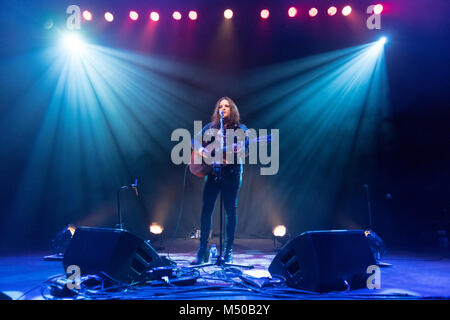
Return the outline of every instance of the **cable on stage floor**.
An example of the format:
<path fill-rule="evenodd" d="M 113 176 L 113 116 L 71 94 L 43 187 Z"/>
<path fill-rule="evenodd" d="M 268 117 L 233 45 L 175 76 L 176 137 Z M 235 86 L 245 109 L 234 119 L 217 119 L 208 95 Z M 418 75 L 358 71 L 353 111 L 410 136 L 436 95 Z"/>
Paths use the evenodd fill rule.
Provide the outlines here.
<path fill-rule="evenodd" d="M 68 289 L 66 275 L 61 275 L 50 278 L 40 286 L 42 299 L 51 300 L 69 299 L 78 300 L 156 300 L 161 299 L 168 300 L 211 299 L 223 297 L 230 297 L 249 296 L 262 299 L 308 300 L 333 299 L 418 299 L 419 297 L 406 293 L 392 293 L 388 294 L 378 293 L 363 293 L 351 292 L 349 287 L 346 291 L 322 293 L 297 289 L 288 287 L 284 278 L 278 277 L 254 278 L 244 274 L 241 270 L 234 268 L 225 268 L 213 267 L 213 272 L 181 267 L 174 270 L 174 277 L 157 280 L 138 281 L 128 284 L 120 282 L 103 273 L 95 275 L 88 275 L 81 277 L 79 289 Z M 183 278 L 195 279 L 195 284 L 189 285 L 175 285 L 177 279 Z M 29 292 L 23 294 L 21 298 L 26 296 Z"/>

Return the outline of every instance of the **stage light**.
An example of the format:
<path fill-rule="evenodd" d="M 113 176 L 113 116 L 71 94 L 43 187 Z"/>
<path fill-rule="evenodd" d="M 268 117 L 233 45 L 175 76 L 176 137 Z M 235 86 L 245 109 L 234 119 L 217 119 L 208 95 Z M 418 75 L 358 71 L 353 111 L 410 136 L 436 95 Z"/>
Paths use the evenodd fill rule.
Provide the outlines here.
<path fill-rule="evenodd" d="M 90 11 L 86 10 L 84 10 L 82 14 L 82 15 L 84 19 L 84 20 L 89 21 L 93 20 L 92 19 L 92 13 Z"/>
<path fill-rule="evenodd" d="M 51 261 L 56 261 L 58 257 L 61 258 L 64 254 L 66 250 L 70 243 L 71 239 L 73 236 L 75 232 L 76 228 L 74 225 L 70 224 L 68 226 L 59 231 L 55 237 L 56 238 L 51 241 L 52 252 L 53 250 L 54 255 L 45 257 L 44 260 Z"/>
<path fill-rule="evenodd" d="M 230 9 L 226 9 L 224 12 L 224 17 L 227 19 L 231 19 L 233 16 L 233 11 Z"/>
<path fill-rule="evenodd" d="M 178 21 L 181 20 L 182 16 L 180 12 L 178 11 L 174 11 L 172 15 L 173 19 Z"/>
<path fill-rule="evenodd" d="M 346 6 L 342 9 L 342 14 L 345 16 L 347 16 L 351 14 L 352 10 L 351 6 L 348 5 Z"/>
<path fill-rule="evenodd" d="M 276 237 L 284 237 L 286 234 L 286 230 L 287 230 L 285 226 L 283 225 L 280 225 L 276 226 L 273 230 L 273 235 Z"/>
<path fill-rule="evenodd" d="M 384 36 L 382 36 L 378 41 L 374 42 L 373 50 L 372 51 L 375 56 L 379 55 L 379 52 L 383 50 L 384 46 L 387 41 L 387 38 Z"/>
<path fill-rule="evenodd" d="M 293 7 L 290 7 L 288 10 L 288 16 L 292 18 L 296 16 L 298 12 L 297 8 Z"/>
<path fill-rule="evenodd" d="M 160 225 L 156 223 L 152 223 L 149 228 L 150 232 L 155 235 L 159 235 L 162 234 L 163 230 L 163 227 Z"/>
<path fill-rule="evenodd" d="M 290 236 L 287 231 L 287 228 L 283 225 L 277 225 L 273 230 L 273 244 L 275 249 L 279 249 L 279 246 L 278 248 L 277 243 L 280 243 L 282 245 L 286 244 L 288 241 L 290 237 Z"/>
<path fill-rule="evenodd" d="M 114 17 L 112 13 L 108 12 L 107 11 L 104 15 L 105 20 L 108 22 L 112 22 L 114 19 Z"/>
<path fill-rule="evenodd" d="M 73 236 L 75 232 L 76 228 L 74 225 L 70 224 L 69 224 L 67 228 L 71 234 Z"/>
<path fill-rule="evenodd" d="M 136 21 L 138 19 L 139 15 L 136 11 L 130 11 L 129 14 L 129 18 L 134 21 Z"/>
<path fill-rule="evenodd" d="M 155 22 L 159 21 L 160 18 L 159 13 L 155 12 L 151 12 L 150 15 L 150 19 Z"/>
<path fill-rule="evenodd" d="M 318 12 L 317 8 L 312 8 L 308 11 L 310 12 L 308 12 L 311 17 L 315 17 L 318 13 Z"/>
<path fill-rule="evenodd" d="M 384 256 L 386 252 L 386 248 L 384 243 L 380 236 L 379 236 L 373 231 L 369 229 L 364 231 L 364 233 L 367 239 L 368 239 L 368 243 L 372 253 L 376 261 L 378 261 Z"/>
<path fill-rule="evenodd" d="M 329 16 L 334 16 L 337 12 L 337 8 L 334 6 L 330 6 L 332 7 L 328 8 L 328 12 L 327 10 Z"/>
<path fill-rule="evenodd" d="M 149 230 L 150 228 L 150 237 L 149 241 L 155 250 L 160 250 L 164 249 L 162 245 L 163 245 L 163 230 L 164 230 L 162 226 L 154 222 L 150 225 Z"/>
<path fill-rule="evenodd" d="M 383 6 L 380 4 L 378 4 L 374 6 L 373 10 L 374 14 L 381 14 L 383 10 Z"/>
<path fill-rule="evenodd" d="M 77 33 L 67 33 L 63 38 L 63 44 L 64 46 L 69 52 L 74 53 L 78 53 L 82 51 L 84 47 L 84 43 L 80 37 Z"/>
<path fill-rule="evenodd" d="M 197 12 L 192 10 L 191 11 L 190 10 L 188 14 L 189 18 L 189 19 L 193 20 L 197 20 L 198 16 Z"/>
<path fill-rule="evenodd" d="M 262 19 L 267 19 L 270 15 L 270 13 L 268 9 L 263 9 L 262 11 L 261 9 L 260 15 Z"/>

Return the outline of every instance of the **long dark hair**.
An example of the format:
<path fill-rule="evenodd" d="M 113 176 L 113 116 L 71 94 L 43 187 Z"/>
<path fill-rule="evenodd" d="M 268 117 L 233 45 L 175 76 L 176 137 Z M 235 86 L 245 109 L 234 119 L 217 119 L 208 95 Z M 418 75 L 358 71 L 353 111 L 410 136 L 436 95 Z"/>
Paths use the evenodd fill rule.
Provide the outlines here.
<path fill-rule="evenodd" d="M 211 118 L 212 125 L 215 127 L 220 127 L 220 118 L 219 111 L 220 103 L 222 100 L 226 100 L 229 102 L 230 106 L 230 113 L 229 117 L 226 118 L 226 122 L 228 127 L 232 127 L 236 126 L 240 124 L 240 114 L 237 107 L 236 103 L 230 98 L 226 96 L 219 98 L 215 106 L 215 108 Z"/>

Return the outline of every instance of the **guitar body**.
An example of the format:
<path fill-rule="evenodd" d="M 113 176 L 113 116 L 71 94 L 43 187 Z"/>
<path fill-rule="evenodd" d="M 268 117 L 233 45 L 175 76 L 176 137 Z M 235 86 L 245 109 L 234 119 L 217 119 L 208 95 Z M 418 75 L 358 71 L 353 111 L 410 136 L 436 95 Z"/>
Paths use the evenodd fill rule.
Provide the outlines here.
<path fill-rule="evenodd" d="M 194 164 L 195 151 L 191 151 L 191 157 L 189 167 L 191 173 L 198 177 L 203 178 L 210 174 L 213 170 L 213 165 L 206 164 L 203 160 L 201 164 Z M 251 139 L 248 143 L 249 145 L 254 143 L 261 142 L 271 141 L 271 135 L 267 136 L 263 136 L 258 138 Z M 223 164 L 227 164 L 226 158 L 226 154 L 236 152 L 239 150 L 228 149 L 225 147 L 219 152 L 223 152 Z M 205 147 L 206 154 L 210 154 L 213 151 L 215 146 L 212 143 Z M 231 146 L 234 148 L 236 145 Z"/>
<path fill-rule="evenodd" d="M 194 150 L 191 154 L 191 160 L 189 165 L 189 169 L 191 173 L 198 177 L 203 178 L 205 177 L 212 172 L 212 165 L 209 165 L 202 162 L 201 164 L 195 164 L 194 161 Z"/>

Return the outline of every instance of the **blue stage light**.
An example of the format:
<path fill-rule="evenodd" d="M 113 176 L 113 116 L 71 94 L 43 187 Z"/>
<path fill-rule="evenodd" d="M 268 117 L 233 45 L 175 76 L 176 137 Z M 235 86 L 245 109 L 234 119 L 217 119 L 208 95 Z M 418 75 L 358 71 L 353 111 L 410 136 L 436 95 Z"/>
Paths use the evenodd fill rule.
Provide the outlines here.
<path fill-rule="evenodd" d="M 72 53 L 78 53 L 82 52 L 85 46 L 85 45 L 80 35 L 76 33 L 68 33 L 63 36 L 63 37 L 62 41 L 65 48 Z"/>

